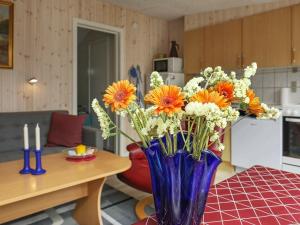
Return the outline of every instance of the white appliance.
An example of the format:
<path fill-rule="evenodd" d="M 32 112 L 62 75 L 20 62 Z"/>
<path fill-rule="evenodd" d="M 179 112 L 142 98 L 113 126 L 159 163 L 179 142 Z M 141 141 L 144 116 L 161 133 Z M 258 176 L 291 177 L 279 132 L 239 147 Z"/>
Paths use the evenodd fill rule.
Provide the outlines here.
<path fill-rule="evenodd" d="M 283 106 L 283 149 L 282 156 L 283 154 L 282 165 L 282 169 L 287 171 L 296 173 L 300 173 L 300 105 L 286 105 L 288 106 Z"/>
<path fill-rule="evenodd" d="M 183 62 L 182 58 L 170 57 L 168 58 L 164 58 L 154 59 L 153 62 L 153 70 L 159 72 L 163 72 L 178 73 L 182 73 L 183 71 Z"/>
<path fill-rule="evenodd" d="M 288 107 L 296 105 L 300 105 L 300 88 L 295 88 L 295 89 L 293 92 L 291 88 L 282 88 L 281 91 L 281 104 L 284 108 L 284 106 L 288 106 Z"/>
<path fill-rule="evenodd" d="M 232 128 L 231 139 L 231 148 L 232 152 L 231 159 L 231 163 L 235 166 L 242 168 L 249 168 L 255 165 L 260 165 L 277 169 L 282 169 L 282 116 L 277 120 L 258 120 L 254 118 L 247 118 L 242 119 L 235 124 Z"/>
<path fill-rule="evenodd" d="M 162 73 L 158 73 L 162 76 L 164 83 L 164 84 L 171 85 L 176 85 L 180 87 L 183 87 L 185 85 L 184 78 L 185 78 L 184 73 L 177 73 L 161 72 Z M 146 79 L 146 94 L 150 89 L 150 75 L 148 75 Z"/>

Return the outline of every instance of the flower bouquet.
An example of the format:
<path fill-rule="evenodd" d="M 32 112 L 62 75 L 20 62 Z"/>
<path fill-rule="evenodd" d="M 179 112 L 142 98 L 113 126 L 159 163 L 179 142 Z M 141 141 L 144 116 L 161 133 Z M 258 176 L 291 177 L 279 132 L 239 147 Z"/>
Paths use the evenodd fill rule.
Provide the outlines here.
<path fill-rule="evenodd" d="M 110 107 L 112 111 L 122 116 L 128 117 L 140 140 L 135 140 L 122 130 L 112 121 L 96 99 L 92 101 L 92 106 L 99 120 L 104 140 L 120 133 L 134 142 L 140 143 L 147 157 L 151 173 L 152 185 L 157 220 L 159 224 L 174 225 L 198 225 L 201 221 L 204 210 L 208 192 L 212 177 L 221 160 L 210 149 L 224 150 L 224 146 L 221 140 L 224 133 L 240 116 L 240 111 L 245 116 L 251 115 L 261 119 L 275 119 L 279 117 L 279 111 L 260 102 L 254 91 L 250 88 L 251 84 L 250 78 L 256 74 L 257 64 L 253 63 L 245 69 L 243 74 L 239 80 L 234 72 L 227 74 L 219 67 L 214 68 L 208 67 L 199 76 L 192 79 L 182 88 L 172 85 L 165 85 L 159 73 L 155 72 L 151 73 L 151 90 L 146 95 L 144 101 L 151 106 L 147 108 L 140 107 L 136 102 L 135 86 L 126 80 L 119 81 L 108 87 L 103 97 L 103 101 L 106 107 Z"/>

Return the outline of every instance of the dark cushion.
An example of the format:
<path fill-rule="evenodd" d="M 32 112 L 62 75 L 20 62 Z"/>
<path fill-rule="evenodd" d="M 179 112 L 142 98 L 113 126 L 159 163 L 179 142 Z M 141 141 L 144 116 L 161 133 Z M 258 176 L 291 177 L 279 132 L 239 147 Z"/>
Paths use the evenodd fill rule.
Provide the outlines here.
<path fill-rule="evenodd" d="M 29 128 L 29 143 L 32 148 L 36 147 L 35 146 L 35 127 L 37 123 L 39 123 L 41 140 L 41 146 L 44 146 L 47 142 L 47 136 L 48 134 L 52 111 L 37 111 L 33 112 L 14 112 L 0 113 L 0 153 L 8 152 L 8 154 L 13 151 L 19 151 L 23 148 L 24 144 L 23 135 L 23 128 L 25 123 L 27 123 Z M 58 111 L 61 113 L 67 113 L 67 111 Z M 0 158 L 2 157 L 0 154 Z"/>
<path fill-rule="evenodd" d="M 23 151 L 19 149 L 12 151 L 8 151 L 0 153 L 0 163 L 2 162 L 11 161 L 19 159 L 23 159 Z M 42 151 L 42 155 L 46 155 L 56 153 L 62 152 L 62 151 L 67 148 L 64 147 L 44 147 Z M 31 151 L 31 157 L 34 157 L 34 153 L 35 152 Z M 35 165 L 30 165 L 33 166 Z"/>
<path fill-rule="evenodd" d="M 48 139 L 47 146 L 59 146 L 72 147 L 77 146 L 77 145 L 82 143 L 82 131 L 84 120 L 85 122 L 86 115 L 82 115 L 78 116 L 63 114 L 54 112 L 53 114 L 52 112 L 52 117 L 49 131 L 48 135 Z"/>

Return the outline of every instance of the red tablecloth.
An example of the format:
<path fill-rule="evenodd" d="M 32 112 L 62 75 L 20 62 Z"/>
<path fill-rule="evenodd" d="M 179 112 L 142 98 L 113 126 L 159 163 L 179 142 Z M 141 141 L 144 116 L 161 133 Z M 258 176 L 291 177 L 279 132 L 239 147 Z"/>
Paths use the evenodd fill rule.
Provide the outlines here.
<path fill-rule="evenodd" d="M 300 175 L 263 167 L 261 166 L 255 166 L 220 183 L 211 187 L 207 202 L 202 224 L 209 225 L 293 225 L 300 224 Z M 150 217 L 145 220 L 136 223 L 133 225 L 156 225 L 155 217 Z"/>

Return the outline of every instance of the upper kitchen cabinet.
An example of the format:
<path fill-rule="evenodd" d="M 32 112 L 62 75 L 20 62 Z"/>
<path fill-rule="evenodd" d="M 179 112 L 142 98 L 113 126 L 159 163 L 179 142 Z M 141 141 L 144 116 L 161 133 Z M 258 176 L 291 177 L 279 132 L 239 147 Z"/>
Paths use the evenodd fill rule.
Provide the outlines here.
<path fill-rule="evenodd" d="M 202 28 L 190 31 L 186 31 L 184 34 L 184 73 L 188 75 L 189 74 L 193 74 L 198 73 L 203 69 L 204 61 L 204 33 Z"/>
<path fill-rule="evenodd" d="M 217 66 L 221 66 L 226 69 L 235 69 L 241 67 L 241 62 L 242 40 L 242 20 L 234 20 L 228 22 L 216 25 L 205 27 L 204 32 L 204 44 L 205 42 L 204 51 L 204 57 L 205 67 L 209 66 L 213 67 Z"/>
<path fill-rule="evenodd" d="M 292 64 L 296 65 L 300 65 L 300 5 L 295 5 L 297 6 L 292 7 Z"/>
<path fill-rule="evenodd" d="M 252 62 L 257 62 L 259 67 L 277 67 L 291 65 L 291 7 L 275 10 L 270 12 L 247 17 L 243 19 L 243 64 L 246 65 L 250 64 Z"/>

